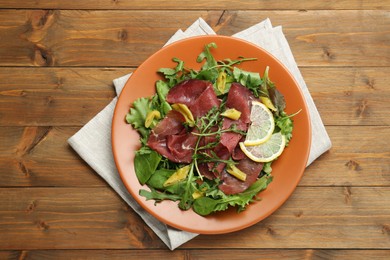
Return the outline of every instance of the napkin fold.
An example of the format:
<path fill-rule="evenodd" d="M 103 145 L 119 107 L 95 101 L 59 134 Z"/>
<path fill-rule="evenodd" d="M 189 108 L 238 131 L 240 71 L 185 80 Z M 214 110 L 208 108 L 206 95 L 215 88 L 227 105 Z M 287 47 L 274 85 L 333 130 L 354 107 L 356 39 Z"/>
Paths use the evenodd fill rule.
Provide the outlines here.
<path fill-rule="evenodd" d="M 145 222 L 167 246 L 169 249 L 173 250 L 188 241 L 197 236 L 197 234 L 179 230 L 166 225 L 156 219 L 148 213 L 141 207 L 137 203 L 128 192 L 123 183 L 116 168 L 112 152 L 111 141 L 111 126 L 114 109 L 118 98 L 116 96 L 108 105 L 74 135 L 67 140 L 69 144 L 80 156 L 84 160 L 92 167 L 119 195 Z M 311 163 L 323 153 L 331 148 L 331 142 L 315 105 L 304 80 L 299 70 L 287 41 L 282 31 L 282 26 L 273 27 L 270 20 L 267 19 L 232 36 L 249 41 L 265 49 L 281 61 L 290 71 L 299 85 L 304 95 L 310 114 L 312 130 L 312 140 L 310 153 L 307 166 Z M 167 41 L 166 45 L 181 39 L 201 35 L 213 35 L 216 33 L 201 17 L 190 26 L 185 31 L 179 30 Z M 128 74 L 113 81 L 118 97 L 131 74 Z"/>

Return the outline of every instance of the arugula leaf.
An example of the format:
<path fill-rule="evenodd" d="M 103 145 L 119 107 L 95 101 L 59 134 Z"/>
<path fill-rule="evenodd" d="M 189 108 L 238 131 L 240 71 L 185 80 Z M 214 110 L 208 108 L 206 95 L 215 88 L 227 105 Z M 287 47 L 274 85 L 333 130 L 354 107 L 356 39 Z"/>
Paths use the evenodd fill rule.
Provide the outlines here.
<path fill-rule="evenodd" d="M 170 89 L 167 83 L 161 80 L 160 80 L 156 82 L 156 90 L 159 101 L 159 111 L 162 112 L 162 117 L 163 117 L 172 109 L 170 105 L 166 100 L 166 97 Z"/>
<path fill-rule="evenodd" d="M 204 51 L 199 54 L 197 58 L 197 62 L 199 63 L 205 60 L 205 62 L 202 67 L 202 70 L 206 70 L 214 68 L 217 66 L 217 62 L 211 53 L 210 48 L 217 48 L 217 45 L 213 42 L 206 45 L 205 44 Z"/>
<path fill-rule="evenodd" d="M 283 135 L 285 135 L 286 139 L 286 146 L 287 146 L 292 137 L 293 123 L 292 119 L 291 119 L 284 111 L 280 113 L 281 115 L 275 118 L 275 124 L 280 130 Z"/>
<path fill-rule="evenodd" d="M 180 195 L 164 193 L 165 192 L 160 192 L 153 188 L 150 188 L 151 191 L 144 190 L 142 189 L 139 191 L 139 195 L 145 197 L 147 201 L 148 200 L 155 200 L 156 203 L 161 201 L 164 200 L 169 200 L 176 201 L 181 199 L 181 197 Z"/>
<path fill-rule="evenodd" d="M 261 78 L 259 73 L 245 71 L 236 67 L 234 67 L 233 72 L 234 79 L 241 84 L 251 90 L 256 97 L 259 97 L 261 93 L 260 94 L 259 84 L 260 86 L 263 82 Z"/>
<path fill-rule="evenodd" d="M 136 153 L 134 160 L 134 165 L 136 174 L 139 181 L 142 185 L 145 184 L 156 170 L 160 162 L 162 156 L 160 154 L 153 150 L 152 149 L 150 153 Z"/>
<path fill-rule="evenodd" d="M 166 80 L 168 80 L 168 84 L 169 88 L 171 88 L 180 82 L 184 79 L 185 75 L 184 61 L 181 60 L 177 58 L 173 58 L 172 60 L 177 63 L 176 67 L 174 69 L 170 68 L 161 68 L 157 71 L 163 74 Z"/>
<path fill-rule="evenodd" d="M 215 83 L 217 78 L 218 78 L 218 70 L 216 69 L 209 69 L 207 70 L 203 70 L 198 73 L 195 77 L 196 79 L 212 81 L 210 82 Z"/>
<path fill-rule="evenodd" d="M 218 64 L 217 62 L 211 53 L 210 48 L 217 48 L 216 44 L 212 42 L 204 46 L 204 51 L 199 54 L 197 58 L 197 62 L 199 63 L 205 60 L 204 64 L 202 66 L 200 71 L 196 72 L 197 71 L 192 71 L 191 73 L 191 77 L 194 78 L 198 79 L 212 81 L 210 82 L 215 83 L 218 77 L 219 72 L 218 69 Z"/>

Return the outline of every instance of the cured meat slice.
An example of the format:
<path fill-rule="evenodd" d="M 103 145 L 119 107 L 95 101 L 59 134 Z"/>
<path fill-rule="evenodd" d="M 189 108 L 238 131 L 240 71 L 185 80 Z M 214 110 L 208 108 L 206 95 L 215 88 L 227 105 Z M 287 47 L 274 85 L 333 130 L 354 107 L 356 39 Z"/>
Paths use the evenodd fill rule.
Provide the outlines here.
<path fill-rule="evenodd" d="M 222 182 L 219 186 L 219 189 L 228 195 L 232 194 L 236 194 L 244 191 L 256 181 L 263 167 L 263 163 L 258 163 L 253 161 L 248 158 L 245 158 L 241 160 L 237 166 L 237 168 L 244 172 L 246 175 L 246 180 L 244 181 L 239 180 L 225 171 L 225 169 L 221 174 L 221 178 Z"/>
<path fill-rule="evenodd" d="M 233 149 L 232 156 L 233 160 L 239 161 L 245 158 L 247 158 L 247 157 L 243 151 L 241 149 L 239 145 L 237 145 L 234 150 Z M 240 138 L 242 139 L 238 142 L 243 141 L 244 141 L 244 138 Z"/>
<path fill-rule="evenodd" d="M 167 136 L 167 145 L 168 149 L 170 152 L 178 161 L 190 163 L 192 160 L 192 156 L 194 152 L 194 148 L 198 137 L 190 133 L 185 133 L 183 134 L 179 134 L 175 135 Z"/>
<path fill-rule="evenodd" d="M 225 132 L 221 134 L 221 138 L 220 140 L 221 144 L 225 146 L 228 150 L 231 154 L 235 148 L 242 137 L 243 136 L 239 133 L 233 132 Z M 223 120 L 222 129 L 225 130 L 231 127 L 233 126 L 231 125 L 236 125 L 237 130 L 246 131 L 248 127 L 248 125 L 241 120 L 233 120 L 228 118 L 224 118 Z"/>
<path fill-rule="evenodd" d="M 196 140 L 196 136 L 186 132 L 186 130 L 182 123 L 186 121 L 184 118 L 178 111 L 171 110 L 163 120 L 159 122 L 153 130 L 152 130 L 147 143 L 148 146 L 159 153 L 163 156 L 174 162 L 181 163 L 191 163 L 193 151 Z"/>
<path fill-rule="evenodd" d="M 170 110 L 172 111 L 169 111 L 165 118 L 158 123 L 152 130 L 152 134 L 157 135 L 161 136 L 159 137 L 164 137 L 169 135 L 173 135 L 177 134 L 181 132 L 185 129 L 183 125 L 183 122 L 185 122 L 185 119 L 181 113 L 174 110 Z"/>
<path fill-rule="evenodd" d="M 233 108 L 241 112 L 240 120 L 244 123 L 250 123 L 250 119 L 251 101 L 255 99 L 254 95 L 251 92 L 251 91 L 244 86 L 239 83 L 234 82 L 231 85 L 227 99 L 226 106 L 229 108 Z"/>
<path fill-rule="evenodd" d="M 178 103 L 185 104 L 189 108 L 192 113 L 194 117 L 199 117 L 205 115 L 209 110 L 215 106 L 219 108 L 220 101 L 217 97 L 214 91 L 212 83 L 208 81 L 194 79 L 190 79 L 182 82 L 173 87 L 169 92 L 166 99 L 170 103 Z"/>
<path fill-rule="evenodd" d="M 227 99 L 226 104 L 226 108 L 233 108 L 241 112 L 241 116 L 238 120 L 234 120 L 227 118 L 223 118 L 223 124 L 222 128 L 225 130 L 229 128 L 235 124 L 237 129 L 243 131 L 247 131 L 250 120 L 251 100 L 255 99 L 252 93 L 244 86 L 238 83 L 232 83 Z M 221 135 L 221 143 L 228 149 L 229 153 L 233 153 L 234 150 L 243 135 L 233 132 L 226 132 Z"/>
<path fill-rule="evenodd" d="M 207 163 L 200 163 L 199 165 L 198 163 L 198 168 L 200 172 L 200 174 L 208 179 L 212 180 L 213 179 L 217 178 L 219 176 L 217 175 L 209 169 L 209 167 Z"/>

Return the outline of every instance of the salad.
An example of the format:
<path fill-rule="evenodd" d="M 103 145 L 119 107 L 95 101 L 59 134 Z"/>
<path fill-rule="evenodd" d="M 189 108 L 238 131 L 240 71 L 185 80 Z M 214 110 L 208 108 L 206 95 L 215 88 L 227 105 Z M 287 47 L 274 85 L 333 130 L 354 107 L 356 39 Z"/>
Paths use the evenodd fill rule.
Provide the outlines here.
<path fill-rule="evenodd" d="M 272 182 L 272 164 L 282 153 L 292 137 L 293 124 L 292 115 L 287 115 L 285 111 L 286 104 L 283 96 L 268 76 L 268 66 L 261 77 L 259 73 L 240 69 L 239 64 L 257 59 L 240 57 L 233 59 L 216 60 L 212 54 L 212 49 L 217 47 L 215 43 L 208 43 L 197 58 L 197 62 L 202 63 L 200 70 L 186 68 L 183 61 L 177 58 L 172 59 L 177 65 L 173 68 L 162 68 L 158 70 L 163 79 L 156 81 L 156 92 L 153 96 L 140 98 L 134 101 L 125 121 L 140 133 L 141 148 L 135 154 L 134 163 L 135 171 L 140 184 L 149 186 L 149 190 L 140 189 L 140 194 L 147 200 L 153 200 L 157 203 L 166 200 L 177 201 L 179 209 L 186 210 L 192 209 L 198 214 L 204 216 L 233 207 L 239 212 L 245 210 L 246 206 L 258 199 L 257 195 Z"/>

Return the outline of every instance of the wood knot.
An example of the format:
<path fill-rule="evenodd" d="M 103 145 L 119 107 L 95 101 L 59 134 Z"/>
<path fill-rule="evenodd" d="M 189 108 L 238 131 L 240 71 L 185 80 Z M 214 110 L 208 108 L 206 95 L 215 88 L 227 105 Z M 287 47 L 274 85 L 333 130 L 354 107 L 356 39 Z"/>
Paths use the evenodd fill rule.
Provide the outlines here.
<path fill-rule="evenodd" d="M 276 235 L 276 231 L 270 226 L 268 226 L 266 227 L 267 231 L 266 229 L 267 234 L 270 234 L 272 236 Z"/>
<path fill-rule="evenodd" d="M 41 29 L 48 26 L 52 24 L 55 12 L 54 10 L 32 10 L 30 14 L 30 19 L 29 19 L 33 29 Z"/>
<path fill-rule="evenodd" d="M 301 210 L 297 211 L 299 212 L 294 212 L 294 215 L 298 218 L 299 218 L 303 215 L 303 211 Z"/>
<path fill-rule="evenodd" d="M 23 173 L 25 177 L 30 177 L 31 175 L 29 170 L 22 161 L 19 161 L 17 165 L 19 169 L 21 172 L 22 173 Z"/>
<path fill-rule="evenodd" d="M 119 31 L 117 37 L 120 41 L 126 41 L 128 37 L 128 34 L 126 30 L 124 29 L 123 29 Z"/>
<path fill-rule="evenodd" d="M 368 101 L 364 99 L 363 99 L 358 106 L 356 110 L 356 116 L 358 117 L 362 117 L 367 113 Z"/>
<path fill-rule="evenodd" d="M 58 77 L 57 80 L 56 85 L 56 89 L 61 89 L 63 86 L 65 82 L 65 78 L 61 77 Z"/>
<path fill-rule="evenodd" d="M 345 204 L 351 204 L 352 200 L 352 194 L 351 187 L 344 187 L 344 198 Z"/>
<path fill-rule="evenodd" d="M 29 214 L 33 212 L 37 206 L 37 201 L 33 200 L 34 201 L 31 201 L 28 205 L 26 209 L 26 212 Z"/>
<path fill-rule="evenodd" d="M 375 79 L 374 79 L 367 77 L 364 79 L 365 84 L 367 85 L 369 89 L 375 89 Z"/>
<path fill-rule="evenodd" d="M 349 170 L 358 171 L 360 171 L 362 169 L 358 162 L 357 162 L 353 160 L 349 160 L 346 164 L 345 162 L 345 166 L 348 167 Z"/>
<path fill-rule="evenodd" d="M 48 231 L 50 227 L 45 221 L 40 220 L 38 221 L 37 222 L 37 226 L 40 230 L 44 231 Z"/>
<path fill-rule="evenodd" d="M 54 102 L 54 98 L 51 96 L 47 96 L 46 99 L 46 105 L 48 105 L 48 106 L 53 104 Z"/>
<path fill-rule="evenodd" d="M 323 57 L 328 60 L 333 60 L 337 57 L 334 56 L 336 55 L 332 53 L 328 47 L 323 47 Z"/>
<path fill-rule="evenodd" d="M 388 224 L 383 224 L 382 227 L 382 233 L 385 234 L 390 235 L 390 225 Z"/>
<path fill-rule="evenodd" d="M 344 95 L 347 96 L 351 96 L 353 92 L 351 91 L 344 91 Z"/>
<path fill-rule="evenodd" d="M 54 22 L 55 12 L 57 11 L 49 10 L 34 10 L 27 13 L 28 19 L 24 26 L 24 30 L 22 34 L 21 33 L 21 38 L 25 39 L 31 42 L 37 43 L 42 41 L 46 37 L 48 30 Z"/>
<path fill-rule="evenodd" d="M 40 44 L 36 44 L 34 48 L 34 52 L 33 61 L 36 66 L 53 66 L 54 64 L 54 59 L 52 54 L 50 50 L 47 50 L 44 46 Z"/>

